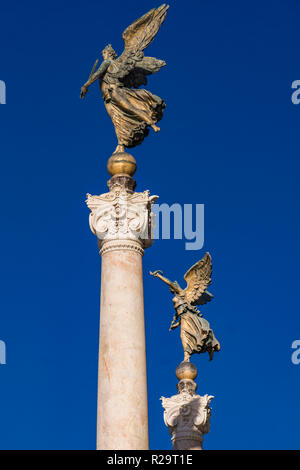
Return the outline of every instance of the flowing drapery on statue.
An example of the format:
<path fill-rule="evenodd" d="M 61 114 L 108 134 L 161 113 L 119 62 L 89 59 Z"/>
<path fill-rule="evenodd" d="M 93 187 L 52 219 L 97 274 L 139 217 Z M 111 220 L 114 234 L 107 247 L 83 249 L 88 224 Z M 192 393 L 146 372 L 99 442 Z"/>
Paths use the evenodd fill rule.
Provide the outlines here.
<path fill-rule="evenodd" d="M 208 352 L 210 359 L 212 359 L 214 352 L 220 350 L 220 345 L 213 332 L 208 321 L 204 319 L 195 305 L 204 305 L 214 297 L 206 290 L 211 282 L 212 266 L 212 261 L 209 253 L 206 253 L 202 260 L 199 261 L 188 270 L 184 277 L 187 283 L 187 287 L 183 290 L 176 281 L 172 282 L 163 276 L 161 271 L 156 271 L 151 274 L 157 277 L 170 286 L 170 290 L 175 295 L 172 300 L 176 312 L 170 327 L 171 330 L 181 326 L 181 338 L 184 354 L 184 361 L 189 362 L 191 354 Z"/>
<path fill-rule="evenodd" d="M 96 72 L 97 60 L 88 80 L 82 87 L 80 95 L 82 99 L 88 91 L 88 87 L 98 79 L 106 109 L 114 125 L 118 141 L 115 153 L 124 152 L 125 147 L 134 147 L 140 144 L 148 134 L 151 126 L 156 133 L 161 129 L 155 124 L 162 119 L 165 106 L 164 100 L 139 86 L 148 84 L 146 76 L 157 72 L 167 64 L 162 60 L 150 57 L 145 57 L 143 51 L 153 40 L 164 20 L 169 6 L 165 4 L 151 10 L 129 26 L 122 35 L 125 46 L 122 55 L 118 57 L 110 44 L 101 52 L 104 60 Z"/>
<path fill-rule="evenodd" d="M 177 296 L 173 297 L 173 302 L 176 312 L 174 322 L 170 329 L 174 329 L 181 324 L 181 333 L 180 335 L 184 352 L 184 360 L 189 362 L 191 354 L 208 352 L 211 360 L 212 359 L 214 352 L 219 350 L 220 346 L 212 330 L 208 321 L 202 317 L 197 308 L 192 306 L 185 302 Z M 179 322 L 176 323 L 177 318 L 179 318 Z"/>

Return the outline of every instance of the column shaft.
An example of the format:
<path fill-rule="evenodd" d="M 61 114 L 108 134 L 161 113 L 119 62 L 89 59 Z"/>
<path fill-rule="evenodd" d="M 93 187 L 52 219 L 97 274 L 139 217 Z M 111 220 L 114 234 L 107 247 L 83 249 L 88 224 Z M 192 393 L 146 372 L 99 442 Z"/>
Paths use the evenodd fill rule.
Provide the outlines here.
<path fill-rule="evenodd" d="M 100 319 L 99 377 L 98 396 L 97 448 L 104 450 L 121 449 L 138 450 L 148 449 L 148 418 L 145 337 L 142 264 L 142 246 L 137 242 L 124 241 L 123 246 L 119 249 L 107 248 L 105 242 L 102 251 L 101 296 Z"/>

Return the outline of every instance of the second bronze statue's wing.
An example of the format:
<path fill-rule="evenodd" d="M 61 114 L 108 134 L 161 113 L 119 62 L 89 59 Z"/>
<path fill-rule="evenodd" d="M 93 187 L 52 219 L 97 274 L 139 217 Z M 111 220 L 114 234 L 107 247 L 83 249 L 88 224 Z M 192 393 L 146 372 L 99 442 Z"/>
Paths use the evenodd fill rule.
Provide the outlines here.
<path fill-rule="evenodd" d="M 212 299 L 212 295 L 206 291 L 211 282 L 212 268 L 212 262 L 210 254 L 206 253 L 203 258 L 191 267 L 187 272 L 184 277 L 187 283 L 187 287 L 184 291 L 184 296 L 186 301 L 194 305 L 199 304 L 203 304 Z"/>
<path fill-rule="evenodd" d="M 146 75 L 152 74 L 158 72 L 160 68 L 166 65 L 165 61 L 150 57 L 144 57 L 143 50 L 151 43 L 165 19 L 169 6 L 164 4 L 159 7 L 151 10 L 133 23 L 125 30 L 122 36 L 124 41 L 124 51 L 116 60 L 120 67 L 118 75 L 121 80 L 123 79 L 125 86 L 137 88 L 141 85 L 147 85 Z"/>

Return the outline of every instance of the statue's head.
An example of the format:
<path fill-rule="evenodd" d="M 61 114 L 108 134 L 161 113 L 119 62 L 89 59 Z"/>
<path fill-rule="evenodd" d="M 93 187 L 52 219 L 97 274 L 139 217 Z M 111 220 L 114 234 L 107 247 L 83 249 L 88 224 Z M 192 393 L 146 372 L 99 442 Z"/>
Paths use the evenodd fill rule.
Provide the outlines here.
<path fill-rule="evenodd" d="M 102 54 L 104 60 L 112 60 L 116 58 L 117 56 L 116 52 L 114 50 L 111 45 L 112 44 L 109 44 L 103 49 Z"/>

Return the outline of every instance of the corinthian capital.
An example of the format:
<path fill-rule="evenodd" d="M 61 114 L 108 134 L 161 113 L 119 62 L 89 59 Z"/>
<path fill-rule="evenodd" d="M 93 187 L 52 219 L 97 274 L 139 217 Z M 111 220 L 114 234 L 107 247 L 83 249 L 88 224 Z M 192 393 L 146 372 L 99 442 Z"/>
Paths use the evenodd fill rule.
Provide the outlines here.
<path fill-rule="evenodd" d="M 110 245 L 116 247 L 118 241 L 127 243 L 132 242 L 132 246 L 139 245 L 141 249 L 146 248 L 153 243 L 153 238 L 152 234 L 153 226 L 153 220 L 152 205 L 159 196 L 149 196 L 149 191 L 145 191 L 140 193 L 129 191 L 121 185 L 114 185 L 109 192 L 98 196 L 93 196 L 87 193 L 87 205 L 91 211 L 89 220 L 91 231 L 97 236 L 100 248 L 103 249 L 106 242 L 114 242 Z"/>
<path fill-rule="evenodd" d="M 209 433 L 211 409 L 209 405 L 214 396 L 208 395 L 201 396 L 194 393 L 195 383 L 190 380 L 185 380 L 184 386 L 179 389 L 179 393 L 169 398 L 161 397 L 162 405 L 164 409 L 164 421 L 172 437 L 173 450 L 202 450 L 203 434 Z"/>

